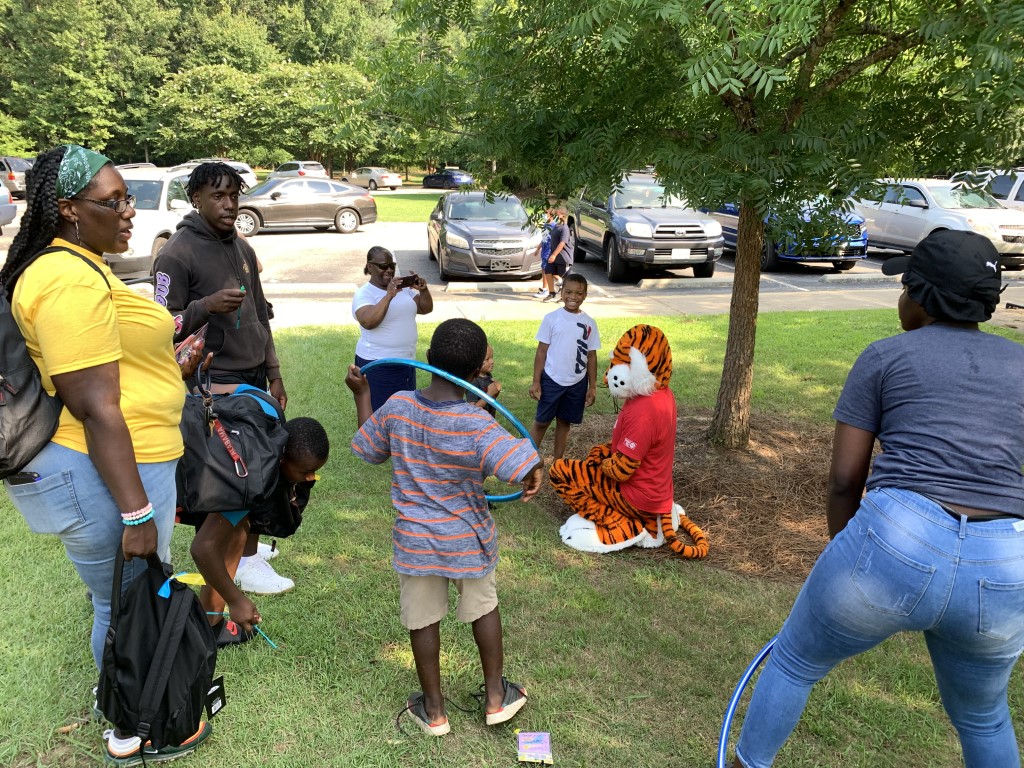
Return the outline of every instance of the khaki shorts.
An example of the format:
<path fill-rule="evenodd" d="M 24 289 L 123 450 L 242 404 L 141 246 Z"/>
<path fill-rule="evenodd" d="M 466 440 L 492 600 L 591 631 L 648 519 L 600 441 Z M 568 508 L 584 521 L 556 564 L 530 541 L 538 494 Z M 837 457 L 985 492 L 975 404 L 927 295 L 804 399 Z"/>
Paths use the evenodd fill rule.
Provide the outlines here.
<path fill-rule="evenodd" d="M 409 630 L 421 629 L 438 622 L 448 614 L 449 582 L 454 584 L 460 596 L 455 617 L 463 623 L 471 623 L 493 611 L 498 605 L 495 572 L 481 578 L 463 579 L 450 579 L 438 576 L 414 576 L 399 574 L 401 622 Z"/>

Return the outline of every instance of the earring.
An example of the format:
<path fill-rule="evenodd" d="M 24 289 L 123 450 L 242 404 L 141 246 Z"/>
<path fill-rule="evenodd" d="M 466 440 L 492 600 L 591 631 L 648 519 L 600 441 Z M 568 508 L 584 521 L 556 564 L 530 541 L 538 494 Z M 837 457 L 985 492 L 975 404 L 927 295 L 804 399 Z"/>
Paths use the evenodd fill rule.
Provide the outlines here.
<path fill-rule="evenodd" d="M 74 223 L 75 226 L 76 238 L 78 245 L 81 245 L 81 241 L 79 231 L 79 227 L 78 222 L 76 219 Z"/>

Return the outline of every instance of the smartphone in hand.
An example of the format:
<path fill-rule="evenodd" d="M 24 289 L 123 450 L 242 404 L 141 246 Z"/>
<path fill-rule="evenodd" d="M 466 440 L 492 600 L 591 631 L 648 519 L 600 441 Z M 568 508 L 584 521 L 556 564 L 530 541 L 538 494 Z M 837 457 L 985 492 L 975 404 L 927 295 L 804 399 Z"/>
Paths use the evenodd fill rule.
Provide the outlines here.
<path fill-rule="evenodd" d="M 417 275 L 413 274 L 412 275 L 404 276 L 399 279 L 399 288 L 409 288 L 414 286 L 417 279 Z"/>

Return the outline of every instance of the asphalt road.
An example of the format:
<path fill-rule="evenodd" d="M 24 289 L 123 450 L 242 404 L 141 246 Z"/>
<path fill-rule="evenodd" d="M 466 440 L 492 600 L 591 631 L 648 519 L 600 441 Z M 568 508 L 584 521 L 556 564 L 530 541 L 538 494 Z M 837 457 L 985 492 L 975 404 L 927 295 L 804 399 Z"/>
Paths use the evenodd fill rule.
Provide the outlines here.
<path fill-rule="evenodd" d="M 401 274 L 418 273 L 426 278 L 436 302 L 432 320 L 462 315 L 479 321 L 507 319 L 539 319 L 553 306 L 532 298 L 540 280 L 501 282 L 441 282 L 436 262 L 428 259 L 425 223 L 377 223 L 366 225 L 350 235 L 306 230 L 265 231 L 250 240 L 264 266 L 262 277 L 266 294 L 275 303 L 275 326 L 351 323 L 350 304 L 353 290 L 367 279 L 363 271 L 367 249 L 380 244 L 394 251 Z M 594 317 L 728 313 L 734 267 L 731 253 L 719 261 L 714 278 L 694 278 L 690 269 L 649 273 L 636 285 L 610 283 L 605 276 L 603 263 L 590 258 L 574 267 L 590 284 L 586 308 Z M 829 265 L 786 264 L 778 271 L 761 275 L 760 311 L 878 308 L 895 308 L 900 289 L 898 280 L 880 274 L 881 263 L 894 253 L 874 250 L 850 271 L 838 273 Z M 1007 272 L 1004 300 L 1024 305 L 1024 272 Z M 1024 311 L 999 311 L 996 321 L 1024 328 Z M 0 256 L 4 256 L 17 227 L 8 225 L 0 239 Z"/>

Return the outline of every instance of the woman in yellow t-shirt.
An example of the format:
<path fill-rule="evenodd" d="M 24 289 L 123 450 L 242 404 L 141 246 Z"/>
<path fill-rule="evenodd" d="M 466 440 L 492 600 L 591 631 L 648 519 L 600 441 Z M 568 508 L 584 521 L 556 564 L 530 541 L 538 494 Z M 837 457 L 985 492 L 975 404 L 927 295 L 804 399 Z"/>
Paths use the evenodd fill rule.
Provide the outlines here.
<path fill-rule="evenodd" d="M 57 147 L 40 155 L 28 173 L 27 206 L 0 278 L 11 299 L 12 311 L 48 391 L 63 400 L 60 424 L 50 443 L 19 473 L 3 481 L 9 497 L 33 532 L 58 535 L 78 574 L 91 591 L 93 604 L 92 651 L 98 668 L 110 619 L 110 598 L 117 544 L 123 544 L 125 587 L 146 567 L 145 558 L 155 553 L 167 562 L 175 511 L 175 467 L 183 449 L 178 425 L 186 392 L 172 346 L 173 320 L 162 307 L 130 290 L 106 267 L 101 254 L 128 251 L 135 211 L 124 180 L 107 157 L 75 145 Z M 106 747 L 111 760 L 134 763 L 142 748 L 138 737 L 110 731 Z M 209 723 L 203 723 L 198 733 L 183 746 L 173 748 L 175 755 L 194 749 L 210 734 Z M 199 350 L 193 350 L 185 367 L 194 372 Z"/>

